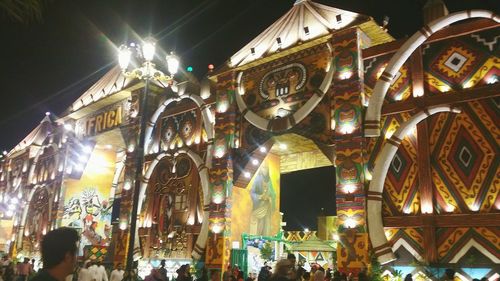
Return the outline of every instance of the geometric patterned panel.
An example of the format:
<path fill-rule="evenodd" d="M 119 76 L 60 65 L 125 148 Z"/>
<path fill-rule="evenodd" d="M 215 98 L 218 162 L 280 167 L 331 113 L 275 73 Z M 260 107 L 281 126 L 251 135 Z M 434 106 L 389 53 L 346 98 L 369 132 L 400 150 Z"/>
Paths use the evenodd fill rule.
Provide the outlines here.
<path fill-rule="evenodd" d="M 108 248 L 105 246 L 98 246 L 88 245 L 83 248 L 84 253 L 83 258 L 84 256 L 84 260 L 98 261 L 102 261 L 105 259 L 108 252 Z"/>
<path fill-rule="evenodd" d="M 412 133 L 405 137 L 392 161 L 388 171 L 384 186 L 383 197 L 383 214 L 387 216 L 407 214 L 416 214 L 419 210 L 419 200 L 416 153 L 416 136 Z M 403 123 L 409 119 L 410 113 L 402 113 L 383 117 L 382 122 L 383 126 L 381 132 L 381 137 L 377 138 L 370 138 L 367 145 L 368 155 L 367 161 L 369 170 L 373 170 L 373 167 L 378 155 L 385 144 L 385 140 L 391 136 L 400 126 Z"/>
<path fill-rule="evenodd" d="M 382 126 L 381 129 L 381 137 L 377 138 L 368 138 L 367 149 L 369 158 L 367 160 L 370 171 L 373 169 L 375 161 L 384 145 L 386 139 L 391 135 L 399 128 L 401 124 L 407 121 L 411 116 L 411 114 L 407 112 L 404 113 L 391 115 L 389 116 L 382 116 L 381 121 Z"/>
<path fill-rule="evenodd" d="M 484 85 L 498 80 L 500 64 L 500 53 L 499 46 L 500 38 L 496 29 L 485 31 L 467 35 L 450 40 L 446 40 L 425 45 L 423 49 L 425 84 L 426 91 L 437 94 L 454 90 L 459 90 L 472 87 L 476 85 Z"/>
<path fill-rule="evenodd" d="M 475 101 L 462 105 L 462 113 L 455 115 L 443 113 L 430 117 L 430 137 L 432 176 L 435 187 L 438 206 L 437 211 L 452 212 L 458 213 L 462 212 L 475 211 L 487 212 L 495 208 L 495 204 L 500 192 L 500 162 L 499 151 L 500 131 L 498 125 L 500 118 L 500 110 L 498 106 L 499 98 L 487 100 Z"/>
<path fill-rule="evenodd" d="M 469 243 L 471 239 L 483 248 L 485 249 L 480 252 L 485 250 L 500 260 L 500 229 L 492 227 L 477 227 L 475 228 L 438 228 L 436 234 L 436 244 L 438 248 L 438 259 L 440 263 L 448 263 L 454 259 L 457 254 Z"/>
<path fill-rule="evenodd" d="M 420 228 L 401 228 L 399 229 L 386 229 L 385 232 L 387 239 L 391 245 L 397 244 L 398 240 L 402 239 L 422 257 L 425 249 L 423 241 L 423 230 Z"/>
<path fill-rule="evenodd" d="M 395 75 L 394 79 L 391 82 L 389 89 L 385 98 L 385 103 L 392 103 L 405 100 L 410 96 L 412 91 L 411 82 L 411 78 L 408 60 L 398 71 Z M 370 97 L 377 81 L 387 65 L 392 55 L 393 54 L 387 54 L 375 58 L 364 60 L 364 91 L 368 98 Z"/>
<path fill-rule="evenodd" d="M 416 140 L 414 134 L 404 138 L 404 139 L 391 162 L 384 185 L 383 198 L 384 205 L 390 209 L 390 214 L 414 214 L 418 212 L 419 208 L 418 173 L 416 146 Z"/>

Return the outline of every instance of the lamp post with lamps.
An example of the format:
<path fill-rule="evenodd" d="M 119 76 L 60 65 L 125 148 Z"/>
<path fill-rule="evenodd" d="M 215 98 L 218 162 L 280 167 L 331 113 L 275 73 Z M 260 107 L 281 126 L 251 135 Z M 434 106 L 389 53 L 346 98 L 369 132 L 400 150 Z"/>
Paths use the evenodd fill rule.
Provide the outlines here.
<path fill-rule="evenodd" d="M 135 183 L 133 186 L 132 211 L 129 227 L 130 236 L 127 251 L 126 276 L 124 280 L 130 280 L 135 279 L 133 271 L 133 257 L 135 240 L 137 216 L 142 175 L 144 160 L 145 133 L 146 129 L 148 113 L 147 109 L 149 92 L 149 83 L 153 80 L 170 85 L 174 82 L 173 78 L 179 67 L 179 60 L 175 55 L 171 54 L 166 56 L 166 62 L 168 71 L 171 75 L 165 75 L 162 71 L 158 70 L 152 61 L 155 56 L 155 41 L 151 39 L 145 39 L 142 45 L 130 44 L 129 46 L 123 45 L 119 48 L 118 60 L 124 76 L 139 79 L 145 81 L 144 93 L 141 98 L 140 103 L 139 116 L 140 120 L 139 135 L 139 141 L 137 147 L 135 147 Z M 139 59 L 143 61 L 139 67 L 129 69 L 133 51 L 135 51 Z"/>

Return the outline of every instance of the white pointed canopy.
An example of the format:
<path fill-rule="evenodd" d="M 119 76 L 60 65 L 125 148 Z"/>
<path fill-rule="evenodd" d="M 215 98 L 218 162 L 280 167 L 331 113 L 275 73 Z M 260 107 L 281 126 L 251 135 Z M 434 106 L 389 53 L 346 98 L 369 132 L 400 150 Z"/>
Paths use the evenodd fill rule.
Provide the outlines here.
<path fill-rule="evenodd" d="M 295 45 L 298 43 L 303 42 L 329 34 L 333 31 L 364 22 L 371 21 L 370 17 L 313 2 L 309 0 L 297 0 L 294 5 L 290 10 L 244 47 L 230 58 L 230 67 L 237 67 L 258 59 L 272 53 Z M 393 38 L 387 34 L 390 39 Z"/>

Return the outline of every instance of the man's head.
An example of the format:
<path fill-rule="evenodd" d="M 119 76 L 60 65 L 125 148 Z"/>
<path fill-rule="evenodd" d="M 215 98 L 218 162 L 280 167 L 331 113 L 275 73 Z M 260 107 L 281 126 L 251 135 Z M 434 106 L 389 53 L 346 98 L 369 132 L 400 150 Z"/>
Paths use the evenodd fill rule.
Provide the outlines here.
<path fill-rule="evenodd" d="M 215 271 L 211 272 L 210 280 L 213 281 L 219 281 L 220 279 L 220 272 L 218 271 Z"/>
<path fill-rule="evenodd" d="M 162 261 L 161 259 L 160 265 L 163 267 L 165 267 L 166 261 L 164 258 Z"/>
<path fill-rule="evenodd" d="M 69 275 L 72 272 L 77 260 L 76 257 L 78 245 L 80 237 L 75 229 L 64 227 L 49 231 L 44 237 L 41 244 L 42 260 L 45 269 L 50 269 L 58 267 Z"/>
<path fill-rule="evenodd" d="M 29 263 L 30 259 L 26 257 L 25 257 L 23 261 L 25 263 Z"/>
<path fill-rule="evenodd" d="M 295 265 L 296 261 L 296 256 L 294 254 L 290 253 L 287 255 L 287 260 L 288 260 L 293 264 L 291 265 Z"/>
<path fill-rule="evenodd" d="M 123 269 L 123 265 L 120 263 L 119 262 L 116 266 L 116 267 L 118 270 L 122 270 Z"/>

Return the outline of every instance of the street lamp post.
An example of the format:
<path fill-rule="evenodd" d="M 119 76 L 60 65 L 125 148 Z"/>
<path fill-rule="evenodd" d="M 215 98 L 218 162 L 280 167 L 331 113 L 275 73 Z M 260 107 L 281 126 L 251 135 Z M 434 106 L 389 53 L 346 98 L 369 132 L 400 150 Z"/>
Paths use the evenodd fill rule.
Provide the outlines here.
<path fill-rule="evenodd" d="M 140 47 L 134 44 L 128 46 L 122 45 L 119 50 L 118 60 L 123 73 L 127 77 L 136 78 L 145 81 L 144 93 L 141 98 L 139 111 L 140 115 L 139 142 L 136 148 L 135 169 L 135 182 L 133 192 L 133 201 L 132 212 L 129 227 L 130 236 L 127 251 L 126 276 L 123 280 L 130 280 L 135 279 L 135 275 L 133 267 L 133 257 L 135 240 L 137 217 L 143 166 L 144 162 L 145 147 L 145 135 L 148 113 L 147 109 L 149 92 L 149 84 L 151 80 L 154 80 L 171 84 L 173 81 L 173 77 L 177 71 L 179 66 L 179 60 L 173 54 L 166 56 L 167 67 L 170 75 L 167 75 L 155 68 L 155 64 L 152 61 L 155 55 L 155 42 L 148 38 Z M 143 59 L 142 66 L 130 70 L 128 69 L 130 62 L 133 49 L 137 51 L 139 57 Z"/>

